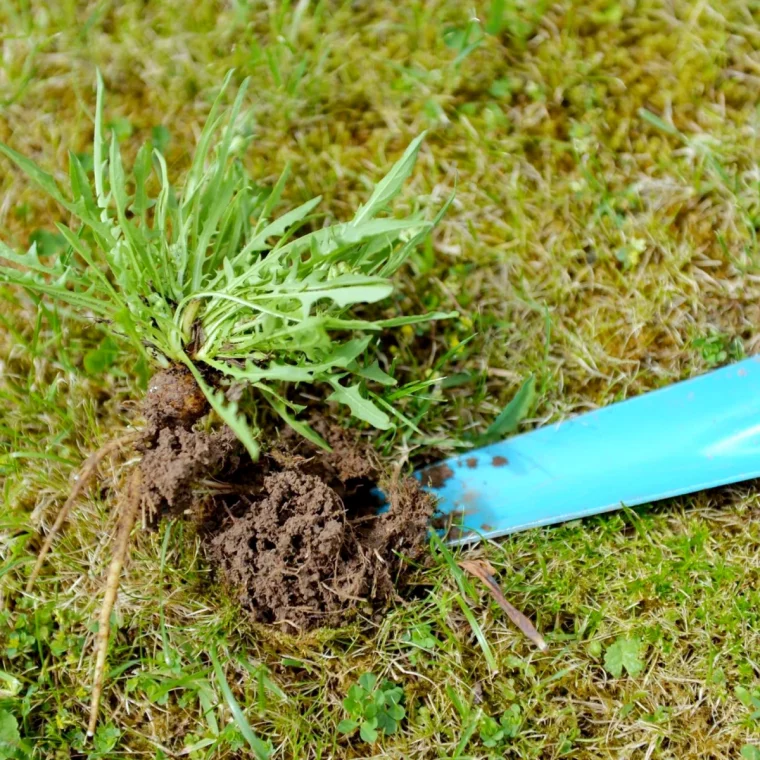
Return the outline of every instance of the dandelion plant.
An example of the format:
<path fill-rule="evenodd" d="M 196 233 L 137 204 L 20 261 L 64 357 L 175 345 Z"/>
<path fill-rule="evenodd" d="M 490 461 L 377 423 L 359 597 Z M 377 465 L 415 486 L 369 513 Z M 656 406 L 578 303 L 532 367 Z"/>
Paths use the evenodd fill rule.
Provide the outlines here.
<path fill-rule="evenodd" d="M 380 302 L 393 292 L 392 276 L 436 222 L 415 214 L 402 219 L 383 215 L 412 170 L 423 136 L 414 140 L 350 221 L 319 227 L 314 214 L 319 196 L 277 217 L 273 216 L 288 177 L 287 169 L 269 192 L 250 180 L 241 161 L 247 143 L 243 105 L 248 81 L 242 84 L 230 109 L 222 109 L 223 95 L 232 77 L 228 74 L 202 131 L 192 163 L 181 185 L 172 184 L 164 155 L 147 143 L 138 152 L 130 171 L 124 166 L 116 136 L 104 133 L 104 84 L 98 74 L 92 173 L 71 153 L 68 190 L 64 191 L 51 175 L 5 144 L 0 150 L 69 213 L 68 222 L 56 224 L 67 245 L 61 254 L 41 258 L 34 244 L 23 254 L 0 242 L 0 282 L 11 283 L 71 307 L 72 315 L 102 323 L 130 350 L 142 356 L 158 372 L 179 367 L 190 374 L 210 409 L 232 430 L 254 461 L 258 457 L 261 437 L 230 387 L 250 389 L 251 404 L 267 402 L 286 422 L 317 445 L 327 445 L 298 415 L 302 408 L 288 399 L 286 384 L 326 384 L 332 391 L 329 399 L 347 405 L 352 415 L 379 429 L 393 426 L 392 409 L 376 404 L 364 389 L 367 379 L 389 384 L 395 382 L 369 358 L 373 337 L 382 329 L 450 316 L 446 314 L 404 315 L 374 322 L 349 315 L 352 306 Z M 90 729 L 94 728 L 105 664 L 110 614 L 140 497 L 140 473 L 129 484 L 101 612 Z M 78 483 L 48 535 L 30 580 L 31 586 L 54 535 L 103 455 L 117 447 L 113 442 L 91 456 Z M 134 442 L 134 434 L 117 440 L 118 445 Z"/>

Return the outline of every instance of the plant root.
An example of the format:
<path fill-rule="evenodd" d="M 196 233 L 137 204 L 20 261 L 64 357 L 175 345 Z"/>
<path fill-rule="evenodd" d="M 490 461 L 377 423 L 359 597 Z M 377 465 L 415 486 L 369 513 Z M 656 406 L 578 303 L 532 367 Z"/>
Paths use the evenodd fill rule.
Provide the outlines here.
<path fill-rule="evenodd" d="M 52 546 L 53 541 L 67 517 L 74 503 L 89 483 L 103 459 L 108 455 L 139 439 L 143 434 L 139 432 L 132 432 L 110 441 L 88 457 L 81 470 L 78 479 L 65 503 L 58 513 L 54 523 L 48 533 L 39 552 L 33 569 L 26 585 L 26 593 L 30 593 Z"/>
<path fill-rule="evenodd" d="M 130 535 L 140 509 L 141 499 L 142 471 L 139 465 L 129 479 L 122 513 L 119 518 L 118 526 L 114 549 L 106 580 L 105 592 L 99 616 L 99 625 L 95 645 L 96 660 L 94 672 L 89 722 L 87 736 L 91 737 L 94 733 L 97 722 L 100 702 L 103 689 L 110 630 L 110 618 L 115 602 L 119 587 L 121 571 L 128 552 Z"/>

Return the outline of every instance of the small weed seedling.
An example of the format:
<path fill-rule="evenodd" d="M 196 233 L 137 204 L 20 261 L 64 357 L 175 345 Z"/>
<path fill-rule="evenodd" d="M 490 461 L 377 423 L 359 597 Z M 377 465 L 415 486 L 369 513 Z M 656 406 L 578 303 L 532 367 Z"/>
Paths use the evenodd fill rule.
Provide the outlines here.
<path fill-rule="evenodd" d="M 745 357 L 742 344 L 739 338 L 730 338 L 715 331 L 705 336 L 694 338 L 693 343 L 694 348 L 698 350 L 706 364 L 710 367 L 720 366 L 730 361 L 737 361 Z"/>
<path fill-rule="evenodd" d="M 615 678 L 620 678 L 625 670 L 630 677 L 637 677 L 644 670 L 645 664 L 642 658 L 642 642 L 638 637 L 626 638 L 620 637 L 606 649 L 604 664 L 606 670 Z"/>
<path fill-rule="evenodd" d="M 482 716 L 479 726 L 479 736 L 484 746 L 490 749 L 502 746 L 518 735 L 522 721 L 521 711 L 519 705 L 513 704 L 502 715 L 499 721 L 489 716 Z"/>
<path fill-rule="evenodd" d="M 68 224 L 59 224 L 54 247 L 41 238 L 22 254 L 0 242 L 0 279 L 71 308 L 69 315 L 108 326 L 107 365 L 116 350 L 130 350 L 154 371 L 145 405 L 146 428 L 113 440 L 91 456 L 47 536 L 26 586 L 30 591 L 58 529 L 106 455 L 129 446 L 174 458 L 176 448 L 201 436 L 224 435 L 196 430 L 195 423 L 211 412 L 232 431 L 254 462 L 258 459 L 261 433 L 252 422 L 258 406 L 268 404 L 284 421 L 317 446 L 330 447 L 298 414 L 303 408 L 289 399 L 285 384 L 324 384 L 333 390 L 328 399 L 346 405 L 354 417 L 385 431 L 404 420 L 378 390 L 396 383 L 373 359 L 374 337 L 386 328 L 414 324 L 450 315 L 439 313 L 368 321 L 346 314 L 352 306 L 381 302 L 395 290 L 390 278 L 435 224 L 416 214 L 406 218 L 381 217 L 412 171 L 423 136 L 416 138 L 350 221 L 296 235 L 302 226 L 313 222 L 319 196 L 278 217 L 272 217 L 287 178 L 287 169 L 270 193 L 263 190 L 245 174 L 241 158 L 250 138 L 242 109 L 248 81 L 243 83 L 227 116 L 221 112 L 221 92 L 212 108 L 183 186 L 171 184 L 164 155 L 148 142 L 140 149 L 130 172 L 123 165 L 115 122 L 108 143 L 103 112 L 104 86 L 98 75 L 92 167 L 90 172 L 74 153 L 70 157 L 70 190 L 62 190 L 55 179 L 21 154 L 0 143 L 0 150 L 68 212 Z M 128 480 L 100 617 L 89 731 L 94 731 L 103 683 L 112 610 L 132 528 L 140 508 L 155 516 L 166 506 L 183 508 L 194 481 L 214 476 L 222 462 L 204 462 L 169 497 L 156 481 L 156 462 L 148 469 L 143 458 Z M 384 730 L 394 725 L 392 715 L 404 714 L 391 693 L 376 704 L 393 708 L 381 712 Z"/>
<path fill-rule="evenodd" d="M 350 717 L 341 721 L 338 726 L 339 731 L 347 734 L 359 729 L 361 739 L 368 743 L 376 742 L 380 734 L 391 735 L 397 730 L 398 724 L 405 716 L 405 709 L 401 703 L 404 698 L 403 689 L 386 680 L 379 687 L 377 675 L 366 673 L 359 678 L 358 683 L 351 686 L 343 705 Z"/>

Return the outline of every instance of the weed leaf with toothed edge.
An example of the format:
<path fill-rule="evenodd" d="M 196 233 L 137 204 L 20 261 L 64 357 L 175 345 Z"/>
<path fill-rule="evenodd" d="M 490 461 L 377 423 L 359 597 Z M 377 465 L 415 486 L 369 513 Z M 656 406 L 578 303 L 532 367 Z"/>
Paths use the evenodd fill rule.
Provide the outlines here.
<path fill-rule="evenodd" d="M 153 365 L 183 364 L 189 369 L 214 412 L 233 430 L 254 460 L 258 455 L 257 433 L 235 401 L 225 396 L 224 388 L 233 382 L 249 386 L 253 403 L 268 403 L 280 417 L 302 435 L 323 448 L 327 445 L 298 415 L 297 405 L 287 403 L 283 383 L 314 383 L 333 387 L 330 399 L 345 405 L 353 416 L 381 430 L 407 424 L 402 414 L 391 417 L 365 394 L 365 380 L 389 387 L 396 382 L 373 361 L 374 334 L 391 327 L 447 318 L 449 313 L 406 315 L 375 321 L 349 318 L 351 307 L 383 301 L 395 291 L 390 279 L 440 217 L 428 222 L 416 213 L 404 219 L 382 216 L 411 174 L 425 134 L 414 139 L 349 222 L 337 223 L 295 238 L 300 226 L 309 220 L 320 202 L 318 196 L 283 214 L 274 214 L 288 176 L 287 167 L 271 192 L 264 191 L 245 176 L 240 159 L 249 139 L 243 106 L 248 80 L 243 80 L 229 110 L 223 108 L 225 93 L 233 78 L 229 72 L 212 106 L 183 186 L 172 185 L 164 155 L 170 135 L 164 127 L 154 127 L 150 141 L 141 147 L 131 168 L 123 163 L 119 142 L 132 127 L 123 120 L 104 118 L 105 86 L 98 72 L 91 179 L 76 154 L 70 154 L 70 195 L 61 190 L 54 177 L 14 150 L 0 143 L 0 150 L 69 213 L 71 221 L 54 232 L 38 231 L 27 253 L 19 254 L 0 242 L 0 283 L 13 283 L 31 292 L 72 306 L 82 318 L 109 323 L 109 338 L 85 356 L 85 368 L 91 376 L 106 372 L 126 344 Z"/>
<path fill-rule="evenodd" d="M 348 387 L 341 386 L 337 381 L 332 386 L 336 389 L 327 399 L 347 405 L 354 416 L 381 430 L 387 430 L 391 424 L 390 417 L 376 406 L 374 402 L 362 396 L 360 392 L 360 387 L 358 383 Z"/>
<path fill-rule="evenodd" d="M 424 131 L 409 145 L 402 156 L 394 165 L 389 172 L 376 186 L 369 200 L 357 210 L 351 224 L 355 228 L 365 221 L 373 218 L 377 213 L 385 208 L 396 196 L 413 169 L 421 145 L 426 133 Z"/>

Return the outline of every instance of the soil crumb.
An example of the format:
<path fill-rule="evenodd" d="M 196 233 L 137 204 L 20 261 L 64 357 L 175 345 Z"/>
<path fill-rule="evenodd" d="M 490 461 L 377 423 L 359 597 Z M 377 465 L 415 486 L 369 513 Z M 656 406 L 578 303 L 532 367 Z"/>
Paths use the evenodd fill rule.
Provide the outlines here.
<path fill-rule="evenodd" d="M 221 513 L 231 516 L 220 525 L 210 527 L 210 558 L 219 566 L 228 585 L 236 590 L 242 603 L 257 622 L 282 624 L 293 630 L 340 625 L 355 615 L 358 608 L 368 613 L 393 599 L 408 567 L 407 559 L 417 560 L 426 554 L 428 524 L 434 510 L 434 501 L 411 477 L 386 487 L 391 507 L 379 515 L 372 485 L 380 473 L 373 450 L 356 443 L 349 432 L 322 427 L 319 431 L 333 447 L 333 453 L 321 452 L 303 440 L 285 437 L 282 447 L 254 464 L 250 463 L 234 476 L 239 492 L 233 497 L 218 498 L 210 513 L 212 523 Z"/>
<path fill-rule="evenodd" d="M 148 435 L 155 434 L 164 427 L 180 427 L 189 428 L 208 411 L 208 402 L 190 372 L 182 367 L 175 366 L 152 375 L 143 405 L 143 413 L 148 423 Z"/>
<path fill-rule="evenodd" d="M 422 474 L 422 481 L 423 485 L 434 488 L 441 488 L 447 480 L 454 476 L 454 473 L 448 465 L 442 464 L 426 468 Z"/>
<path fill-rule="evenodd" d="M 470 457 L 465 460 L 468 468 L 473 469 L 477 468 L 478 464 L 478 461 L 476 457 Z"/>
<path fill-rule="evenodd" d="M 149 510 L 151 516 L 156 517 L 168 512 L 178 514 L 193 506 L 195 501 L 194 486 L 203 478 L 215 475 L 240 448 L 234 433 L 227 426 L 214 433 L 189 430 L 182 427 L 163 427 L 158 433 L 154 446 L 144 452 L 141 467 L 143 475 L 143 503 Z"/>
<path fill-rule="evenodd" d="M 157 373 L 150 380 L 148 392 L 143 403 L 143 413 L 147 422 L 142 441 L 137 447 L 144 454 L 140 466 L 142 473 L 142 502 L 152 522 L 168 512 L 177 514 L 193 506 L 195 501 L 194 486 L 201 480 L 213 477 L 231 461 L 240 447 L 234 434 L 227 426 L 212 432 L 196 430 L 193 425 L 208 411 L 208 403 L 190 372 L 182 367 L 174 366 Z"/>
<path fill-rule="evenodd" d="M 503 456 L 494 456 L 492 460 L 492 465 L 495 467 L 500 467 L 505 466 L 509 463 L 507 458 Z"/>

